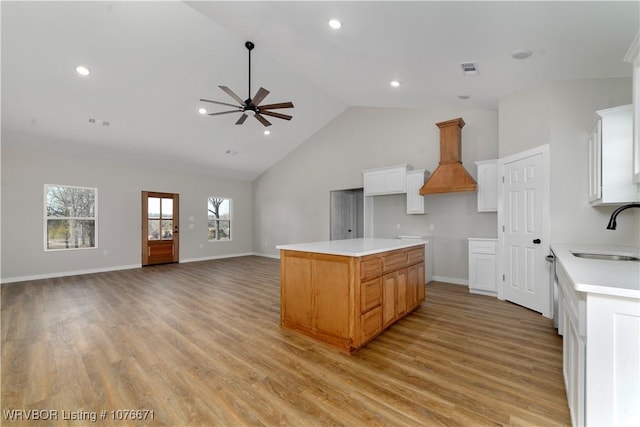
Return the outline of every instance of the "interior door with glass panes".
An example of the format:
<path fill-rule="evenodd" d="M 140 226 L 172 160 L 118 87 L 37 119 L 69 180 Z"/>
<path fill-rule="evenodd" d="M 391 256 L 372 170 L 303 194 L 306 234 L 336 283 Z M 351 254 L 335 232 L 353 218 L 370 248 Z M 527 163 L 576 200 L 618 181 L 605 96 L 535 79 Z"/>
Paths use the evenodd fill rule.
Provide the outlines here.
<path fill-rule="evenodd" d="M 142 266 L 177 262 L 179 258 L 179 194 L 163 193 L 142 191 Z"/>

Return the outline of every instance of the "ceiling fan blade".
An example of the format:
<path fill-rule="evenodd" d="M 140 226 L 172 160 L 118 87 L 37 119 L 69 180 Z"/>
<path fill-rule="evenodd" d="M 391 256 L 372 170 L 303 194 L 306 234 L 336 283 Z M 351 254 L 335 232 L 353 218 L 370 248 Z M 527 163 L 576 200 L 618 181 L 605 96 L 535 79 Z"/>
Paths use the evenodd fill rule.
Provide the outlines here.
<path fill-rule="evenodd" d="M 278 113 L 269 111 L 265 111 L 261 109 L 260 114 L 274 117 L 287 120 L 291 120 L 293 116 Z"/>
<path fill-rule="evenodd" d="M 244 101 L 229 88 L 228 87 L 219 85 L 218 87 L 234 99 L 241 105 L 245 105 Z"/>
<path fill-rule="evenodd" d="M 205 99 L 200 99 L 200 101 L 204 102 L 208 102 L 216 104 L 228 106 L 241 108 L 242 106 L 243 105 L 238 106 L 233 104 L 216 101 Z"/>
<path fill-rule="evenodd" d="M 282 102 L 284 103 L 279 103 L 263 105 L 259 106 L 261 110 L 270 109 L 290 108 L 294 108 L 294 105 L 290 102 Z"/>
<path fill-rule="evenodd" d="M 237 122 L 234 124 L 239 125 L 243 124 L 245 120 L 246 120 L 248 116 L 247 114 L 243 114 L 237 121 Z"/>
<path fill-rule="evenodd" d="M 212 113 L 208 113 L 208 115 L 213 116 L 227 114 L 231 113 L 242 112 L 242 110 L 240 109 L 236 110 L 233 110 L 221 112 Z"/>
<path fill-rule="evenodd" d="M 255 96 L 252 100 L 253 104 L 257 106 L 270 92 L 264 88 L 260 87 Z"/>
<path fill-rule="evenodd" d="M 256 113 L 254 117 L 259 121 L 266 127 L 271 125 L 272 124 L 261 115 L 262 114 Z"/>

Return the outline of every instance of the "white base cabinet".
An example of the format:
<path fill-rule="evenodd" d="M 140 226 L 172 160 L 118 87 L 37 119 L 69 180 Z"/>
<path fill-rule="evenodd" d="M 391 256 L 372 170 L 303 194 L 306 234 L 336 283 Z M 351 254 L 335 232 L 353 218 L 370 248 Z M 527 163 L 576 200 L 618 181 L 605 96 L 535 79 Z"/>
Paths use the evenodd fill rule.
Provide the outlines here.
<path fill-rule="evenodd" d="M 640 424 L 640 303 L 637 299 L 613 297 L 596 294 L 587 294 L 587 340 L 586 347 L 585 420 L 587 426 L 636 426 Z"/>
<path fill-rule="evenodd" d="M 558 312 L 559 316 L 558 331 L 563 337 L 563 372 L 572 426 L 637 426 L 640 416 L 640 299 L 581 292 L 575 290 L 568 275 L 560 263 L 556 263 L 556 272 L 558 279 Z"/>
<path fill-rule="evenodd" d="M 585 392 L 586 326 L 585 322 L 586 314 L 586 301 L 584 293 L 575 291 L 567 274 L 561 264 L 556 263 L 556 274 L 558 278 L 558 307 L 560 319 L 558 332 L 563 336 L 563 374 L 569 409 L 573 426 L 584 426 L 585 408 L 584 410 Z"/>
<path fill-rule="evenodd" d="M 493 296 L 497 296 L 497 261 L 496 257 L 497 239 L 491 238 L 469 238 L 469 281 L 468 279 L 469 292 Z"/>

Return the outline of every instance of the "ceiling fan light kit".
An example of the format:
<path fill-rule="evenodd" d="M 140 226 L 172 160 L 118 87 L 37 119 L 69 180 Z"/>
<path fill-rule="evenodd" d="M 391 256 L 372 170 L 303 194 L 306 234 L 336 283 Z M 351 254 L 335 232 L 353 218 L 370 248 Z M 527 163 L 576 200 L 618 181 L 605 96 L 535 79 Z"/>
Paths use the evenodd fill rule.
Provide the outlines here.
<path fill-rule="evenodd" d="M 221 112 L 209 113 L 208 115 L 213 116 L 239 112 L 243 113 L 235 124 L 239 125 L 243 124 L 248 116 L 253 116 L 262 124 L 266 127 L 272 125 L 264 116 L 268 116 L 286 120 L 291 120 L 292 116 L 290 115 L 269 111 L 274 109 L 291 108 L 295 106 L 290 102 L 286 102 L 263 105 L 260 104 L 270 92 L 264 88 L 260 87 L 252 100 L 251 95 L 251 52 L 255 46 L 250 40 L 244 44 L 248 51 L 249 58 L 248 83 L 248 98 L 244 101 L 235 93 L 229 88 L 225 86 L 217 86 L 235 100 L 240 105 L 205 99 L 200 99 L 200 101 L 233 107 L 236 109 Z"/>

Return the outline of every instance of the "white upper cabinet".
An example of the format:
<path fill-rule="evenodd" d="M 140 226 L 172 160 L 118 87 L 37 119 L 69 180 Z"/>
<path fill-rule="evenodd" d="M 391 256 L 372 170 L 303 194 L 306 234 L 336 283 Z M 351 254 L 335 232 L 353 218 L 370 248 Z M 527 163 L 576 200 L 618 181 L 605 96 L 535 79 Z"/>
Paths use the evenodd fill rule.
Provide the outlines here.
<path fill-rule="evenodd" d="M 497 212 L 498 179 L 497 168 L 497 159 L 492 160 L 476 161 L 477 169 L 478 192 L 477 195 L 477 212 Z"/>
<path fill-rule="evenodd" d="M 633 105 L 627 105 L 618 107 L 597 111 L 594 118 L 594 122 L 588 139 L 589 183 L 589 202 L 593 205 L 614 205 L 640 201 L 640 194 L 637 187 L 632 181 L 632 169 L 633 165 L 630 160 L 633 150 Z"/>
<path fill-rule="evenodd" d="M 632 43 L 624 59 L 627 62 L 631 63 L 633 67 L 633 94 L 634 116 L 633 157 L 633 182 L 640 185 L 640 32 L 639 32 Z"/>
<path fill-rule="evenodd" d="M 420 195 L 419 191 L 428 176 L 428 172 L 423 169 L 407 171 L 406 180 L 407 193 L 406 197 L 407 207 L 407 214 L 425 214 L 424 196 Z"/>
<path fill-rule="evenodd" d="M 365 196 L 392 194 L 406 193 L 406 180 L 407 172 L 411 168 L 406 164 L 397 165 L 373 169 L 363 170 L 364 192 Z"/>

